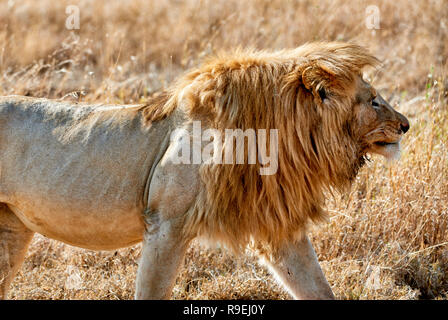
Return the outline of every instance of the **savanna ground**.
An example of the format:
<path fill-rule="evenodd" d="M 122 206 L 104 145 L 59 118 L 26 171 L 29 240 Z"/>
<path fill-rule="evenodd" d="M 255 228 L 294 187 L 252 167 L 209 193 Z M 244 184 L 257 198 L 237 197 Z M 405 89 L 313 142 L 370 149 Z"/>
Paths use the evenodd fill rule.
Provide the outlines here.
<path fill-rule="evenodd" d="M 311 40 L 350 40 L 366 46 L 383 61 L 382 69 L 368 73 L 369 77 L 385 98 L 411 121 L 411 129 L 404 139 L 402 157 L 399 162 L 388 163 L 376 156 L 363 168 L 349 193 L 328 199 L 329 223 L 314 227 L 311 237 L 326 275 L 337 297 L 343 299 L 446 299 L 448 294 L 448 144 L 448 61 L 448 1 L 292 1 L 284 0 L 154 1 L 148 0 L 106 1 L 0 0 L 0 95 L 17 94 L 93 102 L 126 103 L 143 102 L 210 53 L 239 46 L 274 48 L 294 47 Z M 75 248 L 36 235 L 20 272 L 13 283 L 9 298 L 15 299 L 132 299 L 134 292 L 134 284 L 140 246 L 109 252 L 95 252 Z M 173 292 L 173 299 L 287 299 L 288 295 L 252 257 L 242 258 L 233 257 L 223 249 L 205 249 L 195 243 L 189 251 Z M 80 9 L 80 30 L 66 29 L 66 7 L 73 4 Z M 366 7 L 376 4 L 380 15 L 380 29 L 373 30 L 366 27 Z"/>

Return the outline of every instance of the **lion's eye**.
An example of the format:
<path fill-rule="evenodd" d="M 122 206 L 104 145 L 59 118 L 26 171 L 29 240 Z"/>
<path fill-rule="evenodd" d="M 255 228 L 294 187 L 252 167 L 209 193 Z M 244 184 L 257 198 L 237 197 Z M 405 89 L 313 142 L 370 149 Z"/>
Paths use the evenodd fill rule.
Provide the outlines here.
<path fill-rule="evenodd" d="M 374 100 L 376 99 L 376 97 L 372 99 L 372 106 L 377 107 L 379 106 L 378 102 Z"/>

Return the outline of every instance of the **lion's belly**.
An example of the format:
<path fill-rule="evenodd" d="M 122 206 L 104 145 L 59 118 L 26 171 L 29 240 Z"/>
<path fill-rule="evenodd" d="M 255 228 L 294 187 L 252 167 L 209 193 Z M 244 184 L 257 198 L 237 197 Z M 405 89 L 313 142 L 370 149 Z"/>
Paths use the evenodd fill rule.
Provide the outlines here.
<path fill-rule="evenodd" d="M 106 212 L 95 212 L 72 210 L 66 211 L 48 206 L 37 207 L 24 201 L 16 205 L 9 205 L 10 208 L 28 228 L 34 231 L 53 239 L 61 241 L 74 246 L 95 250 L 111 250 L 132 245 L 141 241 L 143 236 L 144 229 L 144 225 L 141 217 L 141 213 L 135 210 L 124 212 L 119 210 Z"/>
<path fill-rule="evenodd" d="M 139 169 L 128 169 L 128 174 L 118 172 L 106 174 L 91 169 L 78 161 L 71 163 L 67 161 L 63 170 L 48 170 L 48 166 L 56 166 L 47 162 L 35 161 L 33 165 L 26 171 L 26 175 L 21 175 L 19 171 L 14 174 L 14 178 L 21 183 L 9 184 L 13 192 L 9 193 L 4 201 L 28 228 L 51 238 L 85 248 L 105 250 L 131 245 L 141 240 L 143 233 L 143 220 L 144 204 L 142 200 L 144 191 L 144 184 L 132 178 L 132 172 Z M 43 172 L 47 172 L 39 179 L 34 178 Z"/>
<path fill-rule="evenodd" d="M 15 170 L 11 167 L 3 178 L 7 183 L 9 191 L 3 200 L 30 229 L 47 236 L 77 246 L 93 249 L 113 249 L 130 245 L 141 240 L 143 232 L 143 222 L 145 182 L 142 178 L 147 177 L 146 171 L 130 159 L 128 164 L 117 164 L 114 170 L 103 169 L 99 166 L 94 165 L 95 159 L 85 158 L 79 153 L 70 158 L 49 160 L 34 158 L 31 165 L 27 166 L 27 170 Z"/>

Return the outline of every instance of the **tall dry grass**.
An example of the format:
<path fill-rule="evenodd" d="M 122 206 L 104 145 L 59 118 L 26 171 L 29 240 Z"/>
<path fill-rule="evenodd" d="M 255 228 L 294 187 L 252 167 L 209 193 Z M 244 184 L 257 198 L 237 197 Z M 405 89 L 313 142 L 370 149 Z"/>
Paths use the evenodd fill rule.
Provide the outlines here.
<path fill-rule="evenodd" d="M 210 53 L 239 46 L 270 48 L 294 47 L 311 40 L 350 40 L 366 46 L 383 61 L 383 69 L 370 75 L 374 84 L 411 122 L 411 129 L 403 141 L 403 154 L 400 162 L 388 163 L 376 157 L 363 168 L 349 193 L 335 199 L 329 197 L 327 205 L 331 216 L 330 223 L 314 227 L 311 237 L 327 277 L 339 299 L 391 299 L 446 298 L 448 291 L 448 157 L 447 153 L 448 123 L 448 4 L 447 0 L 419 1 L 322 1 L 258 0 L 180 1 L 120 0 L 102 1 L 1 0 L 0 5 L 0 95 L 20 94 L 33 96 L 119 103 L 140 102 L 166 86 L 176 77 Z M 78 249 L 36 236 L 10 294 L 12 299 L 128 299 L 132 296 L 140 246 L 111 252 L 95 252 Z M 223 249 L 204 249 L 194 244 L 188 252 L 185 265 L 177 280 L 173 295 L 175 299 L 230 298 L 255 299 L 281 299 L 289 297 L 251 257 L 232 257 Z M 66 8 L 70 4 L 78 5 L 81 15 L 80 30 L 65 29 Z M 380 8 L 380 30 L 368 30 L 365 25 L 365 9 L 372 4 Z"/>

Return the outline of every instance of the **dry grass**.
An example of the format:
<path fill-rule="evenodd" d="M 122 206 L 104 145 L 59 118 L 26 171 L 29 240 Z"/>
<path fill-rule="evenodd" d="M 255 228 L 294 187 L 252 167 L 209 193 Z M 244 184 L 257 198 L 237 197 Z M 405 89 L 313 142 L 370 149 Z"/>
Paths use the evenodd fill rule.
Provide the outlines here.
<path fill-rule="evenodd" d="M 143 101 L 207 54 L 223 48 L 249 45 L 261 48 L 295 47 L 306 41 L 325 39 L 352 40 L 366 46 L 384 62 L 383 69 L 370 76 L 378 89 L 411 120 L 411 129 L 404 139 L 404 152 L 400 162 L 389 164 L 376 157 L 361 172 L 350 193 L 327 201 L 331 216 L 330 222 L 313 229 L 312 239 L 329 281 L 338 297 L 344 299 L 390 299 L 447 298 L 448 290 L 448 144 L 448 61 L 448 1 L 350 1 L 290 1 L 286 0 L 154 1 L 145 0 L 119 1 L 0 1 L 0 95 L 15 94 L 59 98 L 71 93 L 70 97 L 84 101 L 133 102 Z M 9 297 L 13 299 L 131 299 L 140 246 L 111 252 L 96 252 L 77 249 L 36 235 L 20 273 L 15 280 Z M 236 258 L 219 249 L 202 249 L 195 244 L 187 254 L 186 264 L 178 278 L 173 295 L 175 299 L 283 299 L 289 297 L 252 258 Z M 65 9 L 67 4 L 78 4 L 81 15 L 81 29 L 73 31 L 65 29 Z M 365 28 L 365 8 L 371 4 L 379 5 L 381 16 L 381 29 L 374 31 Z"/>

